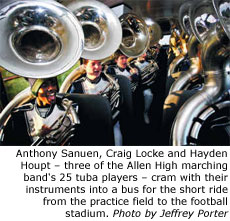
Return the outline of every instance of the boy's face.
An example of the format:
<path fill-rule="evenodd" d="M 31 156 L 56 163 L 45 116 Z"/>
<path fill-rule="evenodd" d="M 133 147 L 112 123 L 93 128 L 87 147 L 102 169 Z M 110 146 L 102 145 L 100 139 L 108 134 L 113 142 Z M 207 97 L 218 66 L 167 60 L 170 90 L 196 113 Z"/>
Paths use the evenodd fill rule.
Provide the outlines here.
<path fill-rule="evenodd" d="M 99 77 L 101 73 L 102 69 L 102 66 L 100 61 L 96 60 L 89 60 L 87 64 L 86 63 L 85 68 L 87 75 L 95 76 L 95 78 Z"/>
<path fill-rule="evenodd" d="M 125 55 L 121 55 L 117 58 L 119 59 L 116 59 L 117 66 L 124 69 L 127 67 L 127 57 Z"/>
<path fill-rule="evenodd" d="M 56 102 L 56 95 L 58 88 L 57 89 L 57 84 L 56 80 L 52 79 L 51 79 L 44 82 L 39 89 L 38 93 L 37 98 L 40 104 L 44 106 L 46 105 L 55 104 Z"/>

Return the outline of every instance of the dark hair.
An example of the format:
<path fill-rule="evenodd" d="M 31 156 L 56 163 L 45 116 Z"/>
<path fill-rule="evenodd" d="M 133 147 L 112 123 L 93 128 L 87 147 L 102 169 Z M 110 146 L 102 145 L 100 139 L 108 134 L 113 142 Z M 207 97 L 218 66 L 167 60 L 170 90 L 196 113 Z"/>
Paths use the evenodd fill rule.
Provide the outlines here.
<path fill-rule="evenodd" d="M 128 57 L 125 55 L 118 49 L 114 54 L 114 60 L 117 60 L 120 56 L 124 56 Z"/>

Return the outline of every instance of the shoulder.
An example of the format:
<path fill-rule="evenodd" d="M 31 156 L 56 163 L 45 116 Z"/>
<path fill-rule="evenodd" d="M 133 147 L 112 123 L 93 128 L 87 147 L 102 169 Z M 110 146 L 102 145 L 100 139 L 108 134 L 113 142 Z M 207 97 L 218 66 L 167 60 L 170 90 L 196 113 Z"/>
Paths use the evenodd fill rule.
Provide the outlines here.
<path fill-rule="evenodd" d="M 78 84 L 84 82 L 86 79 L 86 75 L 84 75 L 74 81 L 72 84 Z"/>
<path fill-rule="evenodd" d="M 83 76 L 79 78 L 72 83 L 69 90 L 68 89 L 68 93 L 82 93 L 83 91 L 82 87 L 82 83 L 87 79 L 85 78 L 87 77 Z"/>

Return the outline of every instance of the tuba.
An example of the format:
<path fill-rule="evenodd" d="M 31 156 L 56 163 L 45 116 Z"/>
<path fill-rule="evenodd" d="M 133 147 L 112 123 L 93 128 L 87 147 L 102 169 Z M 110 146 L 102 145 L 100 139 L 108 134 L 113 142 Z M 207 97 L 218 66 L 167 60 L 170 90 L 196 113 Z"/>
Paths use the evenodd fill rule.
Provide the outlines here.
<path fill-rule="evenodd" d="M 15 96 L 7 105 L 0 114 L 0 140 L 1 142 L 4 138 L 4 129 L 8 122 L 11 116 L 12 115 L 10 115 L 12 111 L 17 111 L 24 108 L 22 105 L 34 98 L 34 96 L 31 92 L 31 91 L 30 87 L 28 87 Z M 71 119 L 71 123 L 72 127 L 76 124 L 78 124 L 79 120 L 74 109 L 69 103 L 68 99 L 63 99 L 63 107 L 64 107 L 66 111 L 66 118 L 67 114 L 70 119 Z M 61 145 L 65 145 L 67 141 L 71 138 L 73 130 L 69 130 L 63 134 L 63 139 L 57 144 Z M 32 146 L 38 146 L 42 144 L 44 140 L 43 138 L 39 138 L 36 142 L 32 143 Z M 58 121 L 55 123 L 59 123 Z"/>
<path fill-rule="evenodd" d="M 118 18 L 110 8 L 104 4 L 100 2 L 93 0 L 70 0 L 68 1 L 62 1 L 62 4 L 66 6 L 70 10 L 72 11 L 76 18 L 80 21 L 84 34 L 85 43 L 83 52 L 81 57 L 87 59 L 96 60 L 100 60 L 106 58 L 112 54 L 118 49 L 121 42 L 122 36 L 122 32 L 121 25 Z"/>
<path fill-rule="evenodd" d="M 190 66 L 188 70 L 176 73 L 174 75 L 179 76 L 176 80 L 172 85 L 170 89 L 169 94 L 174 92 L 176 91 L 188 89 L 191 83 L 196 82 L 200 79 L 201 65 L 201 60 L 199 56 L 198 55 L 199 51 L 200 43 L 198 39 L 194 33 L 192 26 L 191 15 L 191 11 L 193 8 L 193 4 L 190 2 L 186 2 L 180 7 L 179 14 L 179 19 L 180 25 L 185 32 L 190 36 L 188 42 L 188 54 L 190 62 Z"/>
<path fill-rule="evenodd" d="M 187 145 L 196 143 L 196 137 L 191 136 L 191 131 L 193 131 L 192 133 L 198 134 L 200 129 L 197 125 L 196 121 L 200 124 L 204 124 L 203 120 L 207 119 L 208 114 L 212 113 L 209 108 L 212 107 L 217 110 L 220 103 L 224 102 L 225 94 L 228 94 L 229 86 L 229 74 L 227 62 L 228 64 L 230 47 L 230 31 L 229 26 L 230 22 L 229 18 L 230 4 L 230 0 L 216 0 L 208 1 L 204 0 L 199 4 L 194 5 L 193 13 L 191 14 L 195 32 L 198 37 L 202 40 L 202 64 L 204 71 L 204 87 L 187 101 L 182 107 L 178 113 L 174 123 L 174 126 L 172 130 L 172 137 L 173 145 Z M 208 26 L 206 22 L 210 22 L 211 21 L 212 25 Z M 202 10 L 202 3 L 206 5 Z"/>
<path fill-rule="evenodd" d="M 132 13 L 126 13 L 119 17 L 121 23 L 122 29 L 122 42 L 120 46 L 120 51 L 121 49 L 122 53 L 128 57 L 138 57 L 147 51 L 148 47 L 149 47 L 150 37 L 148 28 L 144 20 L 140 18 L 136 15 Z"/>
<path fill-rule="evenodd" d="M 191 83 L 195 82 L 200 79 L 200 76 L 199 75 L 201 71 L 201 63 L 200 59 L 197 54 L 198 54 L 199 47 L 199 43 L 195 36 L 191 36 L 188 43 L 188 54 L 190 62 L 190 66 L 188 70 L 175 73 L 174 73 L 171 75 L 179 76 L 170 87 L 169 94 L 180 90 L 184 90 L 188 89 Z"/>
<path fill-rule="evenodd" d="M 140 18 L 136 15 L 132 13 L 128 13 L 123 15 L 118 19 L 111 9 L 101 3 L 96 1 L 80 1 L 80 3 L 75 0 L 61 2 L 65 5 L 71 9 L 80 21 L 82 25 L 85 35 L 85 42 L 88 42 L 88 47 L 86 44 L 82 56 L 83 58 L 95 60 L 102 60 L 103 64 L 109 63 L 113 58 L 113 53 L 119 48 L 122 52 L 124 54 L 129 57 L 137 57 L 144 53 L 147 49 L 149 45 L 149 33 L 148 28 L 144 20 Z M 79 66 L 68 75 L 62 84 L 59 91 L 63 93 L 67 92 L 71 84 L 83 74 L 85 73 L 84 67 Z M 88 15 L 89 11 L 87 10 L 88 6 L 86 8 L 87 2 L 90 6 L 91 11 L 97 14 L 105 14 L 104 17 L 108 14 L 113 17 L 107 21 L 106 25 L 103 26 L 95 24 L 90 18 L 93 17 Z M 98 48 L 93 42 L 94 35 L 98 35 L 98 39 L 102 38 L 101 37 L 100 33 L 104 32 L 103 31 L 109 29 L 108 35 L 103 41 L 98 41 Z M 113 35 L 111 39 L 108 39 L 109 35 Z M 80 15 L 83 18 L 79 18 Z M 102 43 L 102 46 L 99 45 Z"/>
<path fill-rule="evenodd" d="M 155 44 L 159 42 L 159 41 L 162 37 L 162 31 L 160 25 L 156 22 L 150 18 L 146 18 L 148 17 L 144 18 L 143 18 L 148 28 L 149 36 L 149 47 L 151 47 L 155 46 Z"/>
<path fill-rule="evenodd" d="M 73 14 L 67 8 L 53 0 L 42 1 L 40 0 L 25 0 L 23 1 L 12 0 L 0 2 L 0 32 L 1 36 L 0 59 L 0 66 L 17 75 L 29 78 L 47 78 L 54 77 L 70 69 L 77 62 L 81 55 L 84 44 L 84 36 L 82 28 L 79 22 Z M 11 116 L 11 112 L 16 108 L 34 98 L 29 87 L 28 87 L 13 98 L 0 113 L 0 139 L 2 139 L 4 128 Z M 75 112 L 71 109 L 72 116 Z"/>
<path fill-rule="evenodd" d="M 40 0 L 32 0 L 18 1 L 12 0 L 8 3 L 0 6 L 0 33 L 1 37 L 0 58 L 1 66 L 12 73 L 25 77 L 34 78 L 47 78 L 56 76 L 70 69 L 77 61 L 80 57 L 83 49 L 84 41 L 84 37 L 82 28 L 80 24 L 73 14 L 65 7 L 55 1 L 51 0 L 44 1 Z"/>
<path fill-rule="evenodd" d="M 183 49 L 181 53 L 178 55 L 176 55 L 176 57 L 171 63 L 168 70 L 168 76 L 173 76 L 173 75 L 176 71 L 178 68 L 179 64 L 183 62 L 186 58 L 187 50 L 186 43 L 185 39 L 182 38 L 183 33 L 184 33 L 189 36 L 191 35 L 191 29 L 189 17 L 189 9 L 191 5 L 191 1 L 185 1 L 181 6 L 179 10 L 179 23 L 180 29 L 179 29 L 176 27 L 178 22 L 173 22 L 172 26 L 174 26 L 172 34 L 174 35 L 174 38 L 179 38 L 180 44 L 181 44 Z M 175 47 L 177 47 L 177 45 L 172 45 Z"/>
<path fill-rule="evenodd" d="M 186 34 L 190 36 L 192 34 L 191 29 L 191 25 L 189 15 L 189 10 L 192 4 L 192 1 L 190 0 L 185 2 L 181 5 L 181 6 L 179 10 L 179 23 L 181 27 Z"/>

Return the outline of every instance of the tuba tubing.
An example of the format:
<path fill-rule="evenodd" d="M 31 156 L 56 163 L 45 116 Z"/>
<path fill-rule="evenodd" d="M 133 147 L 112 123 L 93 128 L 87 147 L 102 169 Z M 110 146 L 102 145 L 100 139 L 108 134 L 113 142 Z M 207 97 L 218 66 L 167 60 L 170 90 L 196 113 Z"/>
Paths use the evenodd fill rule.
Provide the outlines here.
<path fill-rule="evenodd" d="M 183 54 L 179 54 L 171 63 L 169 66 L 168 73 L 168 77 L 171 76 L 173 76 L 174 72 L 175 73 L 177 72 L 175 71 L 180 63 L 185 59 L 185 55 Z"/>
<path fill-rule="evenodd" d="M 202 47 L 202 62 L 204 69 L 204 73 L 205 79 L 204 86 L 202 90 L 198 92 L 188 100 L 185 103 L 179 111 L 174 122 L 171 133 L 171 138 L 173 146 L 180 146 L 188 144 L 187 140 L 193 123 L 193 119 L 198 116 L 204 109 L 213 104 L 219 101 L 224 92 L 228 91 L 228 85 L 226 72 L 222 68 L 224 63 L 226 59 L 226 53 L 221 53 L 226 47 L 226 35 L 222 32 L 223 30 L 217 32 L 213 30 L 209 37 L 207 38 Z"/>
<path fill-rule="evenodd" d="M 191 6 L 191 1 L 185 1 L 181 6 L 179 10 L 179 23 L 183 31 L 190 36 L 191 34 L 191 27 L 189 18 L 188 13 L 189 13 L 189 9 Z M 174 74 L 176 69 L 180 63 L 181 62 L 184 60 L 187 54 L 183 53 L 179 54 L 171 63 L 168 70 L 168 77 L 171 76 L 173 77 L 173 73 Z M 177 74 L 176 77 L 178 76 Z M 191 40 L 191 37 L 190 38 Z"/>
<path fill-rule="evenodd" d="M 0 140 L 4 139 L 3 138 L 4 128 L 9 120 L 11 116 L 11 112 L 12 112 L 14 108 L 18 107 L 34 98 L 34 96 L 31 91 L 31 89 L 32 88 L 28 87 L 22 91 L 13 98 L 6 106 L 2 111 L 0 114 Z M 79 120 L 77 115 L 73 107 L 71 106 L 69 109 L 69 113 L 71 117 L 72 123 L 75 124 L 79 123 Z M 66 105 L 66 100 L 64 104 L 63 102 L 63 105 L 67 110 Z"/>
<path fill-rule="evenodd" d="M 59 90 L 59 93 L 67 93 L 68 90 L 73 82 L 78 79 L 81 75 L 85 74 L 85 70 L 83 66 L 84 65 L 81 65 L 75 69 L 66 77 L 61 86 Z"/>
<path fill-rule="evenodd" d="M 202 126 L 203 125 L 197 122 L 195 122 L 195 124 L 193 126 L 191 130 L 190 137 L 191 137 L 196 140 L 198 139 L 199 133 Z M 213 107 L 209 107 L 199 116 L 199 120 L 200 119 L 203 121 L 207 120 L 208 117 L 215 113 L 215 109 Z M 225 101 L 215 104 L 216 108 L 219 110 L 224 109 L 222 108 L 230 107 L 230 101 Z"/>
<path fill-rule="evenodd" d="M 198 77 L 201 71 L 201 67 L 200 63 L 201 63 L 200 59 L 197 55 L 198 50 L 199 42 L 193 34 L 191 38 L 190 36 L 189 45 L 188 56 L 189 54 L 191 64 L 188 70 L 187 71 L 183 71 L 179 73 L 178 74 L 179 78 L 173 83 L 170 89 L 169 94 L 174 92 L 176 91 L 183 90 L 190 81 Z"/>
<path fill-rule="evenodd" d="M 149 34 L 149 47 L 153 47 L 155 44 L 159 42 L 159 41 L 162 37 L 162 31 L 160 25 L 156 22 L 150 18 L 146 17 L 143 18 L 148 28 Z"/>

